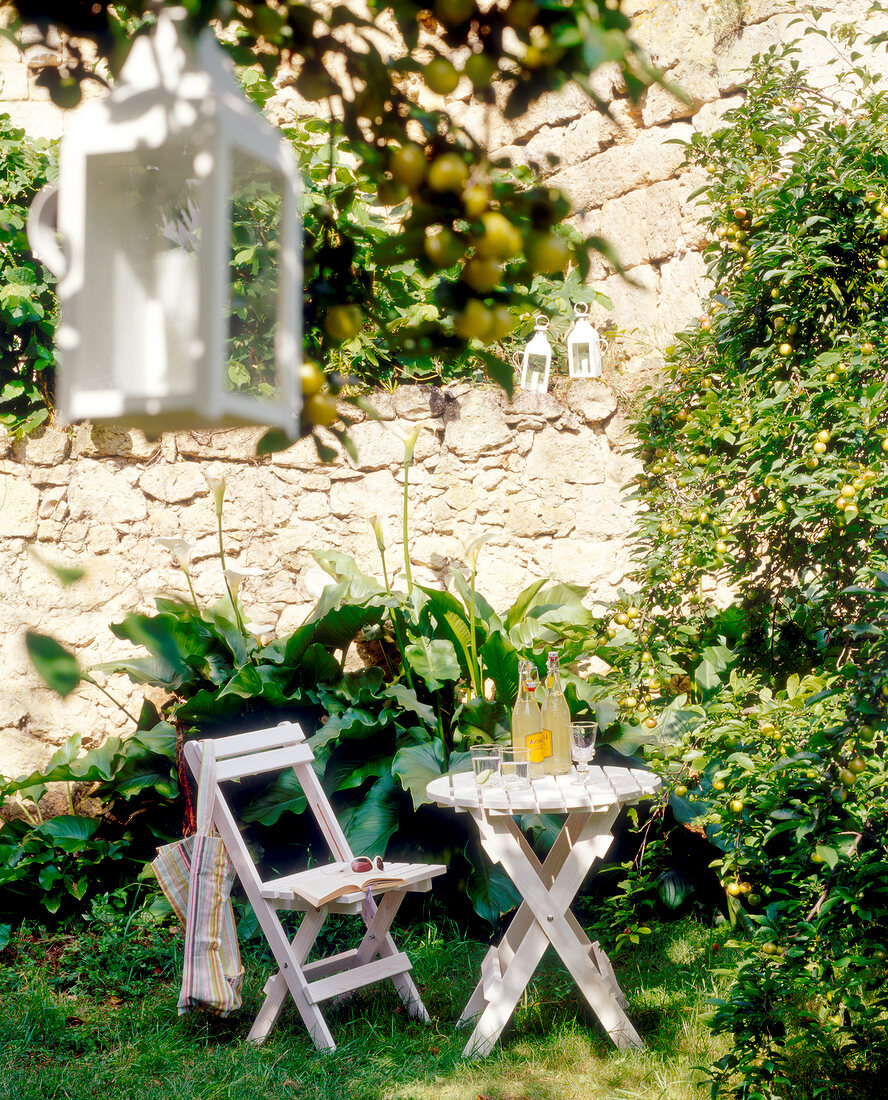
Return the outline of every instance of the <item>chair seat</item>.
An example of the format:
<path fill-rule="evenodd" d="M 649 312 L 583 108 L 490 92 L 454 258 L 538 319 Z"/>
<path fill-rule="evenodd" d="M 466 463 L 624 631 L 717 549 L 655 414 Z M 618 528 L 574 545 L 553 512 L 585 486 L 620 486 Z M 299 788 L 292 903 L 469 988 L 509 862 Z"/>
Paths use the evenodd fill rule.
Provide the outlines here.
<path fill-rule="evenodd" d="M 300 887 L 306 887 L 310 897 L 335 887 L 338 875 L 347 878 L 350 868 L 348 863 L 334 863 L 266 880 L 261 884 L 261 894 L 277 908 L 300 910 L 315 908 L 312 902 L 302 895 Z M 431 879 L 446 872 L 446 867 L 441 865 L 386 861 L 383 871 L 374 873 L 382 877 L 390 877 L 400 881 L 370 883 L 371 896 L 376 896 L 396 890 L 423 892 L 431 889 Z M 365 898 L 365 890 L 357 890 L 344 894 L 324 904 L 324 908 L 337 913 L 358 913 Z"/>

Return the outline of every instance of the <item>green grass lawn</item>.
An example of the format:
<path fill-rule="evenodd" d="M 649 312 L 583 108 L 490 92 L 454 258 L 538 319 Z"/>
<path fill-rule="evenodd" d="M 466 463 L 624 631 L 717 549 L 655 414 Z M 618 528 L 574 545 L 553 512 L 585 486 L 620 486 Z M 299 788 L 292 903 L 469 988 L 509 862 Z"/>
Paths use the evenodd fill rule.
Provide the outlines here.
<path fill-rule="evenodd" d="M 720 992 L 711 971 L 711 945 L 727 937 L 687 919 L 659 927 L 643 944 L 615 959 L 619 977 L 631 1003 L 630 1014 L 648 1044 L 643 1051 L 617 1053 L 596 1022 L 589 1019 L 570 979 L 550 951 L 498 1047 L 487 1060 L 466 1062 L 460 1056 L 467 1034 L 454 1026 L 474 984 L 485 945 L 425 928 L 399 934 L 414 961 L 416 979 L 434 1022 L 418 1025 L 405 1015 L 389 984 L 370 988 L 349 1003 L 327 1010 L 338 1047 L 332 1054 L 315 1052 L 296 1013 L 290 1008 L 261 1048 L 244 1042 L 271 964 L 259 951 L 248 952 L 244 1008 L 226 1020 L 176 1013 L 177 977 L 171 940 L 139 947 L 138 936 L 114 950 L 100 949 L 78 934 L 19 936 L 1 957 L 7 962 L 0 979 L 0 1099 L 18 1100 L 66 1098 L 133 1100 L 307 1098 L 353 1100 L 627 1100 L 638 1097 L 674 1100 L 701 1100 L 709 1095 L 701 1068 L 723 1053 L 722 1040 L 711 1037 L 704 1022 L 708 998 Z"/>

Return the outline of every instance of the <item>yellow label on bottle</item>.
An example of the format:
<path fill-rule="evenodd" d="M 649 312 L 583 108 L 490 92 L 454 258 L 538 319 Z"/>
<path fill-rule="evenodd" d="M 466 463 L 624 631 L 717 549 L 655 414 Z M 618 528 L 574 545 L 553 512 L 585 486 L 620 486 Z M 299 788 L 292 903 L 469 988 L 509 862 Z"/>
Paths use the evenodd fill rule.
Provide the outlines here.
<path fill-rule="evenodd" d="M 525 739 L 525 744 L 529 751 L 529 758 L 531 763 L 540 763 L 552 754 L 552 743 L 551 732 L 545 728 L 535 733 L 527 735 Z"/>

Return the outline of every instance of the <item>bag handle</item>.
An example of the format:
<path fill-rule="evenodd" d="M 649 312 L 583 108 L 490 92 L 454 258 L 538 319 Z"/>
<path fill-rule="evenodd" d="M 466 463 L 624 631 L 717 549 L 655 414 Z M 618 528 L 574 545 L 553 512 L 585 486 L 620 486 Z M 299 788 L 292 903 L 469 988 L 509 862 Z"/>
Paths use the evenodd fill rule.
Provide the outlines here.
<path fill-rule="evenodd" d="M 212 829 L 212 817 L 215 798 L 216 768 L 216 756 L 215 745 L 212 740 L 203 740 L 201 744 L 202 753 L 198 792 L 198 799 L 196 815 L 196 835 L 208 835 Z"/>

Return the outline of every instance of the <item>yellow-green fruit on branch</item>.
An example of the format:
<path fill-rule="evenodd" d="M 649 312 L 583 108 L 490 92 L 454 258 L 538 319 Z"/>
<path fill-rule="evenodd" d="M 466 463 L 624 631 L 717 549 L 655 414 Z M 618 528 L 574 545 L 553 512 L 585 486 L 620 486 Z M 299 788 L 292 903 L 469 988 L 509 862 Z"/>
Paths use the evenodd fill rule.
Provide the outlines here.
<path fill-rule="evenodd" d="M 428 184 L 434 191 L 461 193 L 469 177 L 469 168 L 457 153 L 444 153 L 435 159 L 429 167 L 427 175 Z"/>
<path fill-rule="evenodd" d="M 527 257 L 529 265 L 534 272 L 546 274 L 551 274 L 562 271 L 567 267 L 572 258 L 572 250 L 568 241 L 558 233 L 553 232 L 532 236 L 527 246 Z"/>
<path fill-rule="evenodd" d="M 329 308 L 324 321 L 325 330 L 336 341 L 343 342 L 356 336 L 361 330 L 363 320 L 361 311 L 357 305 L 337 305 Z"/>
<path fill-rule="evenodd" d="M 407 143 L 394 148 L 389 155 L 389 169 L 394 180 L 402 184 L 412 191 L 417 190 L 425 177 L 428 166 L 423 149 L 414 143 Z"/>
<path fill-rule="evenodd" d="M 437 56 L 431 60 L 425 68 L 423 75 L 427 86 L 434 92 L 440 95 L 448 95 L 456 89 L 459 81 L 459 74 L 453 64 L 444 57 Z"/>
<path fill-rule="evenodd" d="M 475 249 L 477 256 L 499 260 L 506 260 L 516 256 L 522 249 L 522 240 L 520 232 L 503 214 L 496 211 L 489 211 L 482 216 L 484 230 L 483 235 L 475 239 Z"/>

